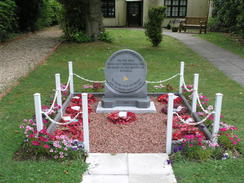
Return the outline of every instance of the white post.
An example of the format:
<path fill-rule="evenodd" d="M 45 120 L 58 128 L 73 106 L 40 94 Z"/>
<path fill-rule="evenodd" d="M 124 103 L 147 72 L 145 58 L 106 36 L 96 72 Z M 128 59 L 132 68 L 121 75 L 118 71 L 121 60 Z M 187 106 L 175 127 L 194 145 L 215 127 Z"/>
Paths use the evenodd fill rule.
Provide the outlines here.
<path fill-rule="evenodd" d="M 35 114 L 36 120 L 37 130 L 38 132 L 42 130 L 43 128 L 42 112 L 40 111 L 42 111 L 41 106 L 41 98 L 40 93 L 36 93 L 34 94 L 34 98 Z"/>
<path fill-rule="evenodd" d="M 90 152 L 89 139 L 89 130 L 88 115 L 88 94 L 86 93 L 82 93 L 82 110 L 83 114 L 82 112 L 83 122 L 83 133 L 84 145 L 84 149 L 87 151 L 85 152 Z"/>
<path fill-rule="evenodd" d="M 60 78 L 60 74 L 55 74 L 56 89 L 57 93 L 58 91 L 57 99 L 57 103 L 60 107 L 60 110 L 59 110 L 61 113 L 62 115 L 62 96 L 61 89 Z"/>
<path fill-rule="evenodd" d="M 171 154 L 172 142 L 172 132 L 173 116 L 173 107 L 174 99 L 174 95 L 173 93 L 169 93 L 168 96 L 168 105 L 167 122 L 167 126 L 166 143 L 166 152 L 167 154 Z"/>
<path fill-rule="evenodd" d="M 192 113 L 196 112 L 197 106 L 197 102 L 198 88 L 199 74 L 194 74 L 194 84 L 193 89 L 192 104 Z"/>
<path fill-rule="evenodd" d="M 215 108 L 214 121 L 212 135 L 214 143 L 215 142 L 217 142 L 217 135 L 219 131 L 220 124 L 220 120 L 221 112 L 222 102 L 223 94 L 219 93 L 216 93 Z"/>
<path fill-rule="evenodd" d="M 180 77 L 179 88 L 179 92 L 181 95 L 183 88 L 182 89 L 183 84 L 184 70 L 184 62 L 182 62 L 184 61 L 180 62 Z"/>
<path fill-rule="evenodd" d="M 73 94 L 74 93 L 74 89 L 73 76 L 73 68 L 72 61 L 71 61 L 69 62 L 68 63 L 69 72 L 70 82 L 70 94 Z"/>

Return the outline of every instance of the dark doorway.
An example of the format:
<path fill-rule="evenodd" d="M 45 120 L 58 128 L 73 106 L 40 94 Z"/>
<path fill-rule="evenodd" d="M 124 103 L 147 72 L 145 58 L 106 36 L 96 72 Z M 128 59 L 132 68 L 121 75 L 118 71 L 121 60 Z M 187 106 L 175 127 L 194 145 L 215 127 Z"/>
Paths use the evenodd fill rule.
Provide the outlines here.
<path fill-rule="evenodd" d="M 128 26 L 133 27 L 137 27 L 142 25 L 142 2 L 127 2 L 127 22 Z"/>

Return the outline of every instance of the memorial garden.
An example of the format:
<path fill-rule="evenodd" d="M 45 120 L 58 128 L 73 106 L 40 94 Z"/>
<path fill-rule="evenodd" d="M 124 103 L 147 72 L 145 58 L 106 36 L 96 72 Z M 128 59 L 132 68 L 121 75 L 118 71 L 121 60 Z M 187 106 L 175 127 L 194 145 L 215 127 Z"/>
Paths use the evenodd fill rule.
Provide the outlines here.
<path fill-rule="evenodd" d="M 120 29 L 116 30 L 107 30 L 113 38 L 113 43 L 107 43 L 99 42 L 79 44 L 63 43 L 48 59 L 44 64 L 39 66 L 26 77 L 21 79 L 19 84 L 5 97 L 1 101 L 1 123 L 4 131 L 1 135 L 1 154 L 2 162 L 7 165 L 1 168 L 1 181 L 6 182 L 36 182 L 39 178 L 44 182 L 80 182 L 82 173 L 86 170 L 87 166 L 83 161 L 86 154 L 78 150 L 84 150 L 84 144 L 80 143 L 83 139 L 82 131 L 80 133 L 81 126 L 72 126 L 67 125 L 57 130 L 54 135 L 42 130 L 39 140 L 35 140 L 35 133 L 33 137 L 28 133 L 32 127 L 36 128 L 29 119 L 35 120 L 34 114 L 33 93 L 41 93 L 42 110 L 48 112 L 55 93 L 55 74 L 60 72 L 62 86 L 62 90 L 70 91 L 70 85 L 65 86 L 69 77 L 67 62 L 72 60 L 74 73 L 89 80 L 100 81 L 105 81 L 104 71 L 106 61 L 116 51 L 123 49 L 131 49 L 141 54 L 147 64 L 147 81 L 158 81 L 172 77 L 180 71 L 180 61 L 184 61 L 185 65 L 184 77 L 188 90 L 192 90 L 193 78 L 194 73 L 199 73 L 199 84 L 198 89 L 200 98 L 205 108 L 215 105 L 215 94 L 219 92 L 223 93 L 222 116 L 221 122 L 225 127 L 221 126 L 223 133 L 230 130 L 231 141 L 223 137 L 222 142 L 227 142 L 219 152 L 201 151 L 197 147 L 192 151 L 187 151 L 184 155 L 180 153 L 182 146 L 172 146 L 173 154 L 171 158 L 177 181 L 182 182 L 229 182 L 228 180 L 235 182 L 240 182 L 242 173 L 243 160 L 242 156 L 243 150 L 242 134 L 243 126 L 242 122 L 243 88 L 219 71 L 203 58 L 199 56 L 172 38 L 165 36 L 159 48 L 152 48 L 144 35 L 143 31 Z M 93 95 L 88 95 L 88 103 L 92 105 L 87 112 L 91 115 L 90 128 L 91 132 L 90 139 L 91 151 L 97 151 L 117 153 L 113 150 L 137 152 L 143 147 L 149 147 L 148 151 L 165 152 L 165 137 L 167 108 L 164 107 L 167 102 L 167 97 L 161 94 L 179 92 L 179 77 L 163 83 L 148 83 L 148 93 L 162 93 L 152 97 L 158 111 L 159 121 L 152 113 L 145 117 L 138 113 L 127 114 L 127 118 L 123 118 L 123 114 L 95 114 L 95 103 L 102 99 L 94 94 L 104 91 L 102 84 L 86 82 L 74 76 L 75 91 L 79 93 L 93 93 Z M 71 100 L 74 105 L 67 105 L 65 117 L 61 123 L 68 119 L 74 118 L 79 113 L 71 114 L 77 110 L 77 105 L 81 106 L 81 94 Z M 47 137 L 54 138 L 52 135 L 56 136 L 56 142 L 61 140 L 66 144 L 61 144 L 62 148 L 74 148 L 70 151 L 62 150 L 57 146 L 60 151 L 50 152 L 51 142 L 46 143 Z M 125 144 L 125 149 L 121 148 L 121 144 L 113 144 L 116 140 L 116 136 L 108 136 L 110 130 L 116 132 L 122 143 L 128 137 L 131 144 Z M 115 146 L 104 146 L 95 141 L 100 138 L 105 143 L 107 139 Z M 145 138 L 144 142 L 129 135 L 131 133 L 139 133 L 141 137 Z M 173 140 L 180 140 L 182 129 L 179 133 L 174 133 Z M 71 132 L 76 135 L 71 142 L 64 135 L 70 136 Z M 155 124 L 160 125 L 155 132 L 149 130 Z M 144 131 L 138 132 L 130 129 L 130 126 L 141 130 L 144 126 Z M 25 146 L 26 141 L 29 137 L 32 147 Z M 124 133 L 120 134 L 116 126 L 119 126 Z M 62 102 L 66 100 L 68 95 L 63 91 L 63 96 L 66 96 Z M 51 122 L 45 121 L 44 126 L 49 126 Z M 184 125 L 178 121 L 173 126 Z M 22 133 L 27 129 L 28 137 Z M 54 106 L 54 111 L 59 110 L 58 106 Z M 189 91 L 184 95 L 189 98 Z M 199 131 L 192 127 L 191 131 Z M 96 115 L 101 116 L 95 121 Z M 206 125 L 211 127 L 209 120 Z M 55 115 L 50 116 L 53 120 Z M 192 142 L 187 145 L 193 146 Z M 148 152 L 144 148 L 143 152 Z M 201 129 L 198 133 L 202 134 Z M 160 132 L 161 128 L 164 133 Z M 93 129 L 97 127 L 97 131 Z"/>

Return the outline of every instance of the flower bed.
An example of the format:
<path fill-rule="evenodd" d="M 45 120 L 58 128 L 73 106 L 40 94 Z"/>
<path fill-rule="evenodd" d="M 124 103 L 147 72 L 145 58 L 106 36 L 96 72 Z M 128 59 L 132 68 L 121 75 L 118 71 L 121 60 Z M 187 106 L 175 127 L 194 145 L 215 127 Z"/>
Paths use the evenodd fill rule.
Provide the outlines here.
<path fill-rule="evenodd" d="M 184 124 L 179 120 L 178 116 L 174 115 L 173 120 L 173 139 L 175 144 L 173 150 L 174 154 L 172 155 L 173 159 L 181 158 L 186 158 L 192 160 L 198 160 L 203 161 L 211 158 L 216 159 L 236 158 L 240 155 L 239 151 L 239 145 L 240 139 L 234 132 L 238 129 L 235 127 L 227 124 L 223 122 L 220 123 L 220 130 L 218 136 L 218 143 L 211 142 L 202 129 L 205 126 L 193 126 L 188 124 Z M 188 113 L 191 111 L 186 110 L 180 98 L 174 98 L 174 109 L 181 117 L 181 118 L 190 123 L 194 123 L 196 121 Z M 213 106 L 209 105 L 209 99 L 203 95 L 199 96 L 201 102 L 205 109 L 209 111 L 213 110 Z M 159 101 L 167 105 L 162 108 L 162 112 L 167 113 L 167 108 L 168 98 L 167 94 L 158 97 L 158 101 Z M 212 130 L 214 116 L 210 115 L 205 123 L 208 133 Z M 184 91 L 184 96 L 187 100 L 188 106 L 191 101 L 192 97 L 192 93 Z M 197 112 L 195 115 L 199 119 L 204 118 L 208 115 L 202 112 Z M 198 111 L 202 109 L 198 105 Z M 192 88 L 189 85 L 188 88 Z M 220 117 L 223 118 L 223 116 Z"/>

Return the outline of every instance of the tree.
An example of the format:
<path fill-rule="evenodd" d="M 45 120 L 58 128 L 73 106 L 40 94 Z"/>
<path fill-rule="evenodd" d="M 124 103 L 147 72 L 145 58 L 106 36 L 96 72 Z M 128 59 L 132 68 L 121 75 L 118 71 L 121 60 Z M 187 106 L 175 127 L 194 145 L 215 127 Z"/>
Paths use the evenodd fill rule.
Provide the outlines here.
<path fill-rule="evenodd" d="M 19 28 L 22 31 L 34 31 L 37 29 L 36 24 L 36 22 L 40 15 L 40 7 L 42 0 L 15 0 L 17 7 L 17 12 Z"/>
<path fill-rule="evenodd" d="M 63 6 L 62 28 L 63 28 L 65 34 L 65 38 L 66 40 L 83 42 L 91 40 L 97 40 L 99 36 L 100 33 L 104 31 L 102 21 L 101 0 L 59 0 Z"/>
<path fill-rule="evenodd" d="M 162 22 L 165 16 L 165 13 L 166 7 L 156 7 L 158 8 L 154 8 L 150 9 L 148 14 L 149 20 L 145 25 L 146 30 L 145 33 L 146 35 L 149 39 L 154 47 L 157 47 L 160 43 L 162 39 Z"/>

